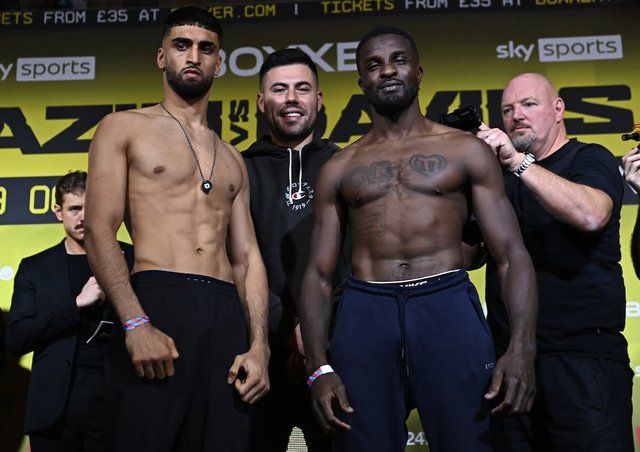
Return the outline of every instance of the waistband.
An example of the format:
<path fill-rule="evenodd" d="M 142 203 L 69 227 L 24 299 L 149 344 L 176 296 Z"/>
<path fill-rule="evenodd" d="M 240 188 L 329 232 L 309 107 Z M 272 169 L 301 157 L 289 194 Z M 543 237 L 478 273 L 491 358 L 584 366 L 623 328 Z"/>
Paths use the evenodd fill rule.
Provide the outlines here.
<path fill-rule="evenodd" d="M 400 292 L 404 292 L 409 296 L 417 296 L 426 295 L 442 291 L 459 285 L 468 283 L 469 279 L 467 271 L 460 269 L 459 270 L 446 272 L 436 275 L 419 278 L 414 280 L 394 282 L 371 282 L 360 280 L 352 275 L 348 277 L 347 281 L 348 287 L 373 294 L 394 296 Z"/>
<path fill-rule="evenodd" d="M 134 273 L 130 276 L 132 284 L 142 283 L 167 284 L 195 287 L 209 288 L 216 290 L 231 291 L 235 293 L 236 289 L 235 284 L 208 276 L 195 274 L 175 272 L 160 270 L 145 270 Z"/>

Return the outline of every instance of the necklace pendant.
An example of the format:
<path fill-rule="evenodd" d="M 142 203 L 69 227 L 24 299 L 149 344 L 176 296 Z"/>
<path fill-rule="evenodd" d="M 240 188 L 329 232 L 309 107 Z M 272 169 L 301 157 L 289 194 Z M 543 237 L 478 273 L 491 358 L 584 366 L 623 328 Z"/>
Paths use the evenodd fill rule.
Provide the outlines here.
<path fill-rule="evenodd" d="M 211 190 L 213 187 L 213 183 L 209 180 L 203 180 L 201 186 L 202 191 L 206 194 L 208 194 Z"/>

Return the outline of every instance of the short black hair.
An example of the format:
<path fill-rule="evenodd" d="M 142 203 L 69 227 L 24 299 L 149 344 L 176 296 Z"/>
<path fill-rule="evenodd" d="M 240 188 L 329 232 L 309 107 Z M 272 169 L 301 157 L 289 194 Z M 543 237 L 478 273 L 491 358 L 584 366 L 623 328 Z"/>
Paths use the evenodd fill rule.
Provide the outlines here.
<path fill-rule="evenodd" d="M 268 55 L 264 62 L 261 66 L 259 74 L 259 80 L 260 86 L 262 86 L 263 78 L 268 71 L 276 67 L 285 66 L 296 64 L 301 64 L 307 66 L 313 73 L 318 83 L 319 79 L 317 69 L 315 64 L 308 54 L 297 48 L 283 48 L 285 49 L 280 49 Z"/>
<path fill-rule="evenodd" d="M 373 29 L 366 33 L 361 39 L 356 50 L 356 62 L 359 73 L 360 71 L 359 60 L 362 48 L 370 40 L 376 37 L 384 35 L 397 35 L 406 38 L 415 52 L 419 57 L 417 46 L 412 36 L 406 31 L 396 27 L 386 26 L 381 26 Z"/>
<path fill-rule="evenodd" d="M 191 25 L 200 27 L 213 32 L 217 34 L 220 40 L 222 40 L 223 32 L 220 22 L 215 18 L 211 12 L 204 8 L 196 6 L 185 6 L 173 10 L 167 17 L 164 22 L 164 27 L 162 33 L 162 40 L 166 36 L 171 28 L 183 25 Z"/>
<path fill-rule="evenodd" d="M 65 195 L 69 193 L 80 194 L 84 193 L 86 189 L 87 172 L 78 170 L 67 173 L 59 179 L 55 186 L 55 200 L 57 205 L 62 206 Z"/>

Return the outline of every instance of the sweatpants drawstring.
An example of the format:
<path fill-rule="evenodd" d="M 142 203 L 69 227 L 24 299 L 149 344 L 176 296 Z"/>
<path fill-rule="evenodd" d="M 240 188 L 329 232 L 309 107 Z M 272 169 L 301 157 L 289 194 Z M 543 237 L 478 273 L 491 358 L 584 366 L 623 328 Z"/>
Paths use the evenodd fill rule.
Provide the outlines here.
<path fill-rule="evenodd" d="M 400 327 L 401 343 L 401 358 L 405 367 L 406 374 L 408 377 L 410 373 L 409 368 L 408 349 L 406 340 L 405 327 L 405 308 L 407 301 L 408 296 L 407 291 L 401 290 L 396 293 L 397 307 Z"/>

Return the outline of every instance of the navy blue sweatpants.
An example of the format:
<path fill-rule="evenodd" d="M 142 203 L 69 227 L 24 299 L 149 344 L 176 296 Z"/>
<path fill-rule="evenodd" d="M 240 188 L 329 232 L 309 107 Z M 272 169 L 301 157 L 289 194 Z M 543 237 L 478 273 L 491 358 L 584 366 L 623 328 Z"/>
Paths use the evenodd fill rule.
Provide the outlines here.
<path fill-rule="evenodd" d="M 489 417 L 489 404 L 482 398 L 489 384 L 494 362 L 493 342 L 475 288 L 463 270 L 429 278 L 421 286 L 408 288 L 393 284 L 372 284 L 350 277 L 338 309 L 330 346 L 330 362 L 346 386 L 348 398 L 355 412 L 344 417 L 353 430 L 339 436 L 335 443 L 336 451 L 367 452 L 375 450 L 389 452 L 404 451 L 407 439 L 406 420 L 413 407 L 418 409 L 431 452 L 490 452 Z"/>
<path fill-rule="evenodd" d="M 242 402 L 233 385 L 226 384 L 228 372 L 236 355 L 244 353 L 248 350 L 248 336 L 244 312 L 234 284 L 203 276 L 161 271 L 144 271 L 132 275 L 132 285 L 144 309 L 154 326 L 173 339 L 180 356 L 174 361 L 175 375 L 161 380 L 151 380 L 135 376 L 129 356 L 125 349 L 121 328 L 111 341 L 110 358 L 110 376 L 115 378 L 114 396 L 111 402 L 116 417 L 115 452 L 142 451 L 165 452 L 243 452 L 248 450 L 249 405 Z"/>

